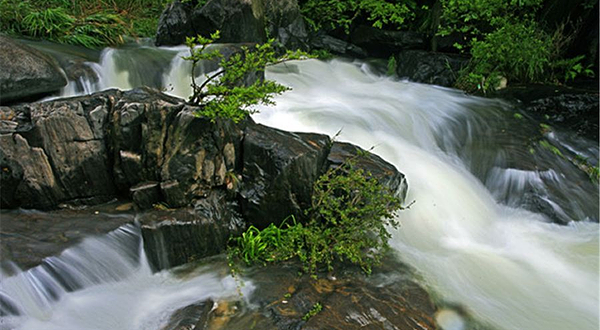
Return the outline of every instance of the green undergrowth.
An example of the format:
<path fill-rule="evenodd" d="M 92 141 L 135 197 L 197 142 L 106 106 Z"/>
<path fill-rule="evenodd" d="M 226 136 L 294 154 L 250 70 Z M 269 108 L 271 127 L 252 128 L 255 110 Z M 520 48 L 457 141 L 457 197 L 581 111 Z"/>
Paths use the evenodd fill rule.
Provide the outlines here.
<path fill-rule="evenodd" d="M 311 207 L 305 211 L 306 221 L 300 222 L 291 216 L 279 225 L 272 224 L 261 230 L 251 225 L 240 237 L 231 238 L 228 253 L 229 263 L 234 273 L 239 271 L 238 263 L 242 262 L 248 266 L 257 264 L 262 265 L 294 260 L 302 265 L 303 271 L 315 277 L 320 270 L 332 271 L 335 262 L 348 262 L 359 266 L 368 274 L 372 272 L 372 267 L 380 263 L 383 255 L 389 248 L 388 240 L 391 236 L 388 228 L 398 228 L 398 223 L 394 218 L 398 210 L 402 209 L 400 199 L 382 185 L 367 172 L 355 166 L 355 160 L 351 159 L 339 167 L 330 169 L 317 180 L 314 186 Z"/>
<path fill-rule="evenodd" d="M 124 42 L 123 36 L 142 37 L 150 37 L 155 34 L 158 18 L 168 0 L 67 0 L 0 0 L 0 31 L 9 35 L 24 36 L 93 48 L 118 45 Z"/>
<path fill-rule="evenodd" d="M 459 72 L 456 87 L 471 92 L 479 91 L 485 93 L 495 90 L 504 78 L 510 83 L 532 83 L 565 84 L 579 76 L 594 76 L 591 64 L 585 64 L 585 56 L 581 55 L 570 58 L 565 57 L 564 52 L 572 41 L 574 36 L 565 30 L 567 22 L 558 26 L 548 26 L 537 20 L 537 13 L 543 4 L 543 0 L 442 0 L 441 24 L 437 35 L 444 36 L 457 33 L 463 36 L 463 41 L 454 45 L 459 51 L 471 54 L 471 60 L 467 67 Z"/>

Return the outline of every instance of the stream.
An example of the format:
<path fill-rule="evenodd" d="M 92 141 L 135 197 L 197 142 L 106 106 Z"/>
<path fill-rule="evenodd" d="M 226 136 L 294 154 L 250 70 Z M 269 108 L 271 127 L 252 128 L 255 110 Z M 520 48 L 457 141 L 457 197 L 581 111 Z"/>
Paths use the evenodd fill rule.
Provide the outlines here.
<path fill-rule="evenodd" d="M 341 130 L 338 140 L 350 142 L 372 151 L 397 167 L 408 178 L 409 190 L 405 204 L 415 203 L 399 214 L 400 228 L 393 232 L 391 244 L 400 259 L 418 271 L 426 288 L 439 302 L 460 306 L 481 323 L 492 329 L 599 329 L 599 187 L 571 163 L 575 157 L 588 159 L 594 166 L 598 165 L 598 143 L 555 129 L 549 130 L 505 101 L 468 96 L 457 90 L 409 82 L 381 75 L 374 66 L 358 61 L 335 59 L 330 61 L 308 60 L 283 63 L 267 69 L 266 76 L 293 89 L 275 98 L 276 106 L 262 108 L 253 118 L 259 123 L 291 131 L 324 133 L 332 136 Z M 0 280 L 0 329 L 160 329 L 173 311 L 202 299 L 225 299 L 236 296 L 236 284 L 219 263 L 201 267 L 183 277 L 167 272 L 152 274 L 146 263 L 138 228 L 126 225 L 104 237 L 91 237 L 57 257 L 49 258 L 40 266 L 13 276 L 3 274 Z M 105 49 L 85 63 L 99 78 L 68 82 L 62 96 L 79 95 L 109 88 L 129 89 L 143 84 L 159 88 L 170 94 L 186 98 L 190 93 L 190 65 L 180 58 L 188 52 L 184 47 L 158 48 L 147 46 L 132 46 L 119 49 Z M 469 328 L 459 321 L 447 325 L 447 330 Z M 247 282 L 245 296 L 252 295 L 253 282 Z M 208 72 L 217 69 L 208 65 L 201 70 Z M 54 47 L 55 52 L 69 53 Z"/>

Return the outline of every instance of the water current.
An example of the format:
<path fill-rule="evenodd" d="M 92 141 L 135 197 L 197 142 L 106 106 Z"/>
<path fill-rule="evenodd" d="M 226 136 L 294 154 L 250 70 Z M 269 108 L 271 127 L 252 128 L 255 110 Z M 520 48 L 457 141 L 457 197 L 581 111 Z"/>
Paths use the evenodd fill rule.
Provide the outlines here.
<path fill-rule="evenodd" d="M 266 76 L 293 89 L 276 98 L 276 107 L 262 107 L 254 119 L 258 122 L 286 130 L 324 133 L 332 136 L 341 129 L 338 140 L 351 142 L 372 151 L 393 164 L 408 177 L 409 191 L 406 203 L 415 203 L 397 216 L 402 226 L 393 234 L 391 243 L 400 258 L 418 270 L 426 287 L 442 301 L 461 306 L 481 322 L 497 329 L 599 329 L 598 186 L 568 160 L 575 157 L 586 158 L 597 166 L 598 143 L 555 129 L 548 130 L 514 106 L 503 101 L 468 96 L 456 90 L 408 82 L 376 73 L 372 67 L 360 61 L 335 59 L 330 61 L 310 60 L 280 64 L 267 70 Z M 0 317 L 0 329 L 159 329 L 173 311 L 203 298 L 235 295 L 235 281 L 224 274 L 204 268 L 182 279 L 168 272 L 151 274 L 141 250 L 138 228 L 128 225 L 105 237 L 94 237 L 29 271 L 1 278 L 0 291 L 3 312 L 20 311 Z M 184 47 L 104 49 L 97 62 L 86 63 L 98 76 L 98 80 L 70 81 L 62 96 L 78 95 L 113 87 L 125 89 L 148 84 L 176 96 L 187 97 L 190 93 L 190 65 L 180 58 L 185 52 Z M 545 141 L 562 152 L 560 156 L 540 140 Z M 215 70 L 209 66 L 203 71 Z"/>

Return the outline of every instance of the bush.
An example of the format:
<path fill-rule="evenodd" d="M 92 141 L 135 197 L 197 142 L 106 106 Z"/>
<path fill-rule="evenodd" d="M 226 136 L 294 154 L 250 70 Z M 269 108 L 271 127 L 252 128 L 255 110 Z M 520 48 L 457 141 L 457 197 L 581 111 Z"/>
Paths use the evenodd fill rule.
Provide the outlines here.
<path fill-rule="evenodd" d="M 252 226 L 240 237 L 232 239 L 233 243 L 229 250 L 230 265 L 235 265 L 235 260 L 239 259 L 250 265 L 257 263 L 270 263 L 297 258 L 302 264 L 305 271 L 315 276 L 321 266 L 333 271 L 334 260 L 346 261 L 360 266 L 366 273 L 370 273 L 373 266 L 379 263 L 384 253 L 389 249 L 388 240 L 391 236 L 387 226 L 397 228 L 398 224 L 394 219 L 396 211 L 401 209 L 401 201 L 392 192 L 381 186 L 377 180 L 363 170 L 355 168 L 352 160 L 337 168 L 329 170 L 315 182 L 311 208 L 305 211 L 309 220 L 305 224 L 296 222 L 293 217 L 290 224 L 286 221 L 278 227 L 272 224 L 262 231 Z"/>
<path fill-rule="evenodd" d="M 265 71 L 266 66 L 290 60 L 310 57 L 307 53 L 296 51 L 289 51 L 282 56 L 277 56 L 273 46 L 274 40 L 269 40 L 267 43 L 250 48 L 242 46 L 240 51 L 225 59 L 217 49 L 208 50 L 208 46 L 220 37 L 218 30 L 208 38 L 200 36 L 187 38 L 186 42 L 191 55 L 183 58 L 192 62 L 192 93 L 189 102 L 201 108 L 197 114 L 213 121 L 219 118 L 230 119 L 237 123 L 256 111 L 252 107 L 258 104 L 273 104 L 272 98 L 277 95 L 289 89 L 273 81 L 262 79 L 257 79 L 249 85 L 243 83 L 248 76 Z M 205 81 L 199 85 L 196 81 L 195 68 L 202 60 L 220 60 L 221 70 L 207 77 Z"/>
<path fill-rule="evenodd" d="M 413 18 L 416 6 L 416 1 L 411 0 L 309 0 L 301 4 L 301 10 L 313 30 L 342 28 L 347 34 L 355 20 L 363 18 L 371 23 L 373 27 L 381 28 L 386 27 L 399 28 L 407 21 Z"/>

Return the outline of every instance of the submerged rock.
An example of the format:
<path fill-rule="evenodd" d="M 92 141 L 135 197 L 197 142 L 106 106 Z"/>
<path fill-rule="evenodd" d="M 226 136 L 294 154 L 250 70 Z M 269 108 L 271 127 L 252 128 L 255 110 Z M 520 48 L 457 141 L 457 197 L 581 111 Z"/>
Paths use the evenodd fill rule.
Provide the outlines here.
<path fill-rule="evenodd" d="M 20 210 L 3 210 L 1 214 L 0 239 L 0 259 L 4 263 L 0 264 L 8 274 L 15 270 L 6 264 L 9 260 L 22 270 L 26 270 L 42 263 L 45 258 L 59 255 L 66 249 L 80 242 L 85 238 L 93 235 L 106 234 L 126 224 L 133 222 L 135 216 L 130 212 L 125 212 L 119 209 L 122 204 L 114 203 L 83 209 L 69 209 L 47 212 Z"/>
<path fill-rule="evenodd" d="M 399 77 L 408 79 L 414 82 L 432 84 L 449 87 L 454 84 L 458 76 L 459 71 L 468 64 L 468 58 L 454 54 L 448 54 L 424 51 L 420 50 L 406 50 L 399 53 L 396 60 L 398 66 L 396 72 Z"/>
<path fill-rule="evenodd" d="M 10 38 L 6 36 L 0 35 L 0 75 L 0 104 L 34 99 L 40 96 L 58 91 L 67 84 L 67 79 L 54 59 L 32 48 Z"/>
<path fill-rule="evenodd" d="M 392 260 L 386 260 L 388 266 L 386 270 L 377 269 L 371 277 L 366 277 L 357 269 L 346 268 L 342 273 L 324 275 L 316 280 L 307 275 L 297 275 L 297 269 L 290 265 L 270 266 L 251 270 L 251 274 L 245 274 L 244 278 L 249 279 L 256 288 L 249 298 L 250 307 L 246 309 L 243 303 L 217 302 L 218 307 L 207 315 L 208 328 L 233 330 L 254 328 L 287 330 L 296 329 L 377 329 L 420 330 L 437 328 L 434 318 L 437 308 L 426 291 L 410 278 L 414 276 L 402 265 Z M 315 309 L 312 316 L 307 316 L 317 303 L 323 308 Z"/>
<path fill-rule="evenodd" d="M 533 85 L 529 86 L 513 86 L 497 92 L 492 96 L 501 97 L 513 101 L 519 102 L 521 107 L 529 113 L 534 115 L 543 122 L 576 132 L 577 134 L 593 140 L 598 140 L 599 126 L 599 97 L 598 90 L 593 90 L 581 89 L 558 86 L 540 86 Z"/>

